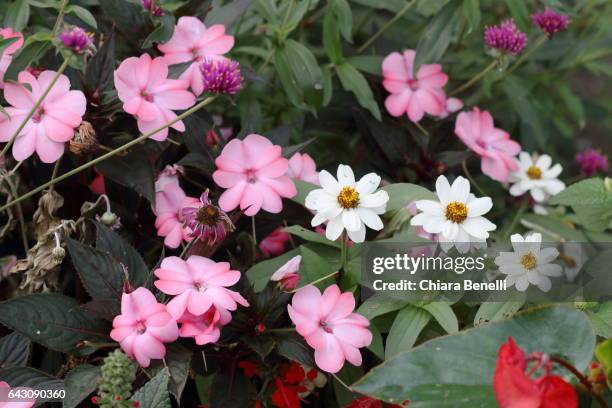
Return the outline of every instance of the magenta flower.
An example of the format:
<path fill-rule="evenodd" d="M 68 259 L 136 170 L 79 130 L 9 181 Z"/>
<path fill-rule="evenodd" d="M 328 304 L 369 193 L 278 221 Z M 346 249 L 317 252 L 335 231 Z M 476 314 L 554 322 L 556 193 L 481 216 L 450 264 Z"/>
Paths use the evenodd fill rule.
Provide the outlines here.
<path fill-rule="evenodd" d="M 7 70 L 12 61 L 12 55 L 23 46 L 24 42 L 22 33 L 14 31 L 9 27 L 0 29 L 0 37 L 3 39 L 7 39 L 15 37 L 18 37 L 18 39 L 6 48 L 3 52 L 0 58 L 0 89 L 4 89 L 4 82 L 2 81 Z"/>
<path fill-rule="evenodd" d="M 532 19 L 533 23 L 549 36 L 551 36 L 556 33 L 562 31 L 566 30 L 570 23 L 570 20 L 568 16 L 558 13 L 548 8 L 544 10 L 539 12 L 532 15 Z"/>
<path fill-rule="evenodd" d="M 113 321 L 113 327 L 110 336 L 113 340 L 119 342 L 122 349 L 129 357 L 135 358 L 142 367 L 148 367 L 151 359 L 163 359 L 166 351 L 164 343 L 175 341 L 178 337 L 178 327 L 175 319 L 168 313 L 164 304 L 158 303 L 154 295 L 147 288 L 140 287 L 130 293 L 123 293 L 121 301 L 121 314 L 115 317 Z"/>
<path fill-rule="evenodd" d="M 293 198 L 297 193 L 294 183 L 286 174 L 288 167 L 288 160 L 282 157 L 282 150 L 280 146 L 274 145 L 265 137 L 255 134 L 250 134 L 244 140 L 234 139 L 227 143 L 219 156 L 215 161 L 217 169 L 213 174 L 213 178 L 216 184 L 223 188 L 228 189 L 220 196 L 219 205 L 221 209 L 227 212 L 232 210 L 239 206 L 247 216 L 254 216 L 262 209 L 271 213 L 279 213 L 282 209 L 282 198 Z"/>
<path fill-rule="evenodd" d="M 293 290 L 297 285 L 299 281 L 299 277 L 298 272 L 302 259 L 301 255 L 296 255 L 298 256 L 293 257 L 276 271 L 273 274 L 270 279 L 271 280 L 279 283 L 282 290 L 289 291 Z"/>
<path fill-rule="evenodd" d="M 155 226 L 159 237 L 165 237 L 164 244 L 170 248 L 176 248 L 184 241 L 189 243 L 192 239 L 192 230 L 188 227 L 184 226 L 183 208 L 198 205 L 199 203 L 198 199 L 186 196 L 179 184 L 178 176 L 168 174 L 176 169 L 169 166 L 160 174 L 155 184 L 156 191 L 155 198 L 155 204 L 153 211 L 156 216 Z"/>
<path fill-rule="evenodd" d="M 385 100 L 385 107 L 390 114 L 396 117 L 406 114 L 412 122 L 419 122 L 423 117 L 425 113 L 438 117 L 444 113 L 446 97 L 443 88 L 449 78 L 442 70 L 440 64 L 425 64 L 420 66 L 414 77 L 413 72 L 413 66 L 416 53 L 410 49 L 404 51 L 403 55 L 397 52 L 393 52 L 384 59 L 382 65 L 383 85 L 387 91 L 391 93 Z"/>
<path fill-rule="evenodd" d="M 226 94 L 234 94 L 240 91 L 242 87 L 242 76 L 240 71 L 238 62 L 226 59 L 216 59 L 218 60 L 205 59 L 199 66 L 202 75 L 203 87 L 204 92 Z"/>
<path fill-rule="evenodd" d="M 278 227 L 272 232 L 263 239 L 259 244 L 259 248 L 265 257 L 277 256 L 285 252 L 285 247 L 286 243 L 290 240 L 290 236 L 288 233 L 283 231 L 282 227 Z"/>
<path fill-rule="evenodd" d="M 289 160 L 289 164 L 287 174 L 291 179 L 300 180 L 314 184 L 319 185 L 319 174 L 316 170 L 316 164 L 312 157 L 306 153 L 302 154 L 297 151 Z"/>
<path fill-rule="evenodd" d="M 159 17 L 163 16 L 164 15 L 164 11 L 161 7 L 156 4 L 154 4 L 152 0 L 142 0 L 142 4 L 144 8 L 150 11 L 154 16 Z"/>
<path fill-rule="evenodd" d="M 118 94 L 119 99 L 123 102 L 123 109 L 137 118 L 138 128 L 142 133 L 150 133 L 176 118 L 175 110 L 187 109 L 195 104 L 195 96 L 187 90 L 189 85 L 186 81 L 180 80 L 168 79 L 168 64 L 161 56 L 153 59 L 147 54 L 143 54 L 140 58 L 132 57 L 125 59 L 114 73 L 114 81 Z M 165 128 L 150 137 L 155 140 L 160 141 L 166 140 L 169 130 Z M 185 132 L 185 124 L 180 120 L 170 127 L 180 132 Z"/>
<path fill-rule="evenodd" d="M 455 134 L 473 151 L 481 158 L 481 166 L 482 172 L 495 180 L 502 182 L 507 182 L 510 172 L 518 171 L 518 166 L 515 157 L 521 150 L 521 145 L 510 139 L 509 134 L 501 129 L 494 127 L 493 119 L 489 112 L 485 111 L 481 112 L 478 108 L 474 108 L 471 112 L 463 112 L 458 115 L 455 124 Z"/>
<path fill-rule="evenodd" d="M 86 32 L 82 27 L 75 26 L 70 29 L 66 29 L 58 35 L 59 40 L 63 43 L 64 46 L 72 50 L 74 53 L 81 54 L 92 51 L 94 47 L 92 39 L 94 34 Z"/>
<path fill-rule="evenodd" d="M 86 100 L 82 91 L 70 90 L 70 83 L 68 77 L 61 74 L 47 96 L 16 138 L 12 149 L 13 157 L 18 161 L 29 158 L 35 151 L 43 163 L 52 163 L 59 159 L 63 154 L 66 142 L 73 138 L 75 128 L 79 127 L 86 109 Z M 21 71 L 18 76 L 19 83 L 5 83 L 4 97 L 11 106 L 4 109 L 8 115 L 0 115 L 0 142 L 7 142 L 24 120 L 42 94 L 46 90 L 56 73 L 52 71 L 44 71 L 36 78 L 27 71 Z"/>
<path fill-rule="evenodd" d="M 312 284 L 299 289 L 293 297 L 291 305 L 287 305 L 290 318 L 296 326 L 297 331 L 315 351 L 315 361 L 318 367 L 327 372 L 334 373 L 340 371 L 346 359 L 352 364 L 358 366 L 362 364 L 362 358 L 359 348 L 368 346 L 372 340 L 372 334 L 367 328 L 370 322 L 360 314 L 353 313 L 355 306 L 355 299 L 351 292 L 341 292 L 338 286 L 334 284 L 326 289 L 323 294 Z"/>
<path fill-rule="evenodd" d="M 200 202 L 195 206 L 187 206 L 182 209 L 182 214 L 184 221 L 184 225 L 192 231 L 191 236 L 211 245 L 218 241 L 224 240 L 228 231 L 234 231 L 234 226 L 231 220 L 223 210 L 213 204 L 208 195 L 208 189 L 200 197 Z"/>
<path fill-rule="evenodd" d="M 205 257 L 192 255 L 185 261 L 178 257 L 166 257 L 162 262 L 160 268 L 153 272 L 158 279 L 154 284 L 161 292 L 174 296 L 167 305 L 168 312 L 178 319 L 187 311 L 196 316 L 202 315 L 212 306 L 219 310 L 223 309 L 231 311 L 236 310 L 238 304 L 248 307 L 248 303 L 239 293 L 225 288 L 236 284 L 240 279 L 240 271 L 230 270 L 230 264 L 226 262 L 217 263 Z"/>
<path fill-rule="evenodd" d="M 224 59 L 223 54 L 227 53 L 234 46 L 234 37 L 225 33 L 225 27 L 219 24 L 207 27 L 196 17 L 184 16 L 178 19 L 173 35 L 169 41 L 157 47 L 164 54 L 164 58 L 169 65 L 177 64 L 192 61 L 191 66 L 181 74 L 179 78 L 188 82 L 192 91 L 199 96 L 204 90 L 204 82 L 198 65 L 205 60 L 215 60 Z"/>
<path fill-rule="evenodd" d="M 224 309 L 217 309 L 212 305 L 203 315 L 196 316 L 186 311 L 178 321 L 181 325 L 179 332 L 180 337 L 193 337 L 197 345 L 202 345 L 217 342 L 220 337 L 222 327 L 230 322 L 232 318 L 231 313 Z"/>
<path fill-rule="evenodd" d="M 527 42 L 527 38 L 526 34 L 520 31 L 516 26 L 513 19 L 509 19 L 496 26 L 486 27 L 484 36 L 484 40 L 487 47 L 514 55 L 519 54 L 524 48 Z"/>
<path fill-rule="evenodd" d="M 594 149 L 586 149 L 576 155 L 575 160 L 579 165 L 581 169 L 582 174 L 588 177 L 592 176 L 598 172 L 604 172 L 608 170 L 608 160 L 607 156 L 603 154 L 599 151 Z"/>

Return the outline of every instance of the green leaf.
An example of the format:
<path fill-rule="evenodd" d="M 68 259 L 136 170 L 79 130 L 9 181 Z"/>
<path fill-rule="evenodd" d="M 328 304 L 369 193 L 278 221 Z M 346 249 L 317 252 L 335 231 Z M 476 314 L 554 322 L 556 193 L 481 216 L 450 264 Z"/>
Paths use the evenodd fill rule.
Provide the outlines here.
<path fill-rule="evenodd" d="M 4 79 L 4 81 L 17 79 L 18 73 L 30 66 L 37 63 L 43 56 L 51 46 L 50 36 L 44 35 L 36 36 L 34 35 L 27 38 L 22 48 L 17 53 L 13 55 L 12 61 L 7 70 Z"/>
<path fill-rule="evenodd" d="M 13 30 L 18 31 L 23 31 L 27 24 L 29 19 L 30 13 L 30 6 L 27 0 L 16 0 L 8 6 L 8 9 L 4 18 L 4 26 L 13 28 Z"/>
<path fill-rule="evenodd" d="M 220 408 L 229 408 L 246 407 L 250 406 L 255 392 L 253 385 L 243 373 L 242 370 L 236 367 L 223 367 L 221 370 L 216 372 L 211 389 L 211 407 Z"/>
<path fill-rule="evenodd" d="M 584 235 L 579 231 L 573 228 L 567 224 L 551 216 L 547 216 L 535 214 L 525 214 L 522 219 L 522 224 L 528 228 L 535 229 L 541 232 L 546 239 L 555 240 L 559 237 L 566 239 L 570 241 L 583 242 L 585 239 Z"/>
<path fill-rule="evenodd" d="M 25 366 L 28 362 L 30 351 L 30 340 L 25 336 L 17 332 L 13 332 L 5 336 L 0 339 L 0 369 L 9 368 L 19 366 Z"/>
<path fill-rule="evenodd" d="M 165 13 L 159 20 L 159 23 L 155 28 L 146 38 L 143 42 L 142 47 L 144 49 L 151 48 L 154 44 L 163 43 L 167 41 L 171 38 L 174 31 L 175 19 L 173 15 L 169 13 Z"/>
<path fill-rule="evenodd" d="M 343 60 L 342 48 L 340 40 L 340 35 L 337 28 L 337 20 L 335 15 L 331 9 L 328 9 L 323 20 L 323 45 L 332 63 L 337 64 L 341 64 Z"/>
<path fill-rule="evenodd" d="M 506 5 L 508 8 L 517 25 L 521 30 L 526 31 L 530 26 L 529 12 L 527 8 L 527 4 L 523 1 L 509 0 L 505 0 Z"/>
<path fill-rule="evenodd" d="M 431 314 L 424 310 L 410 305 L 407 305 L 397 314 L 387 338 L 385 350 L 385 358 L 387 359 L 403 351 L 411 349 L 415 343 L 418 337 L 431 318 Z"/>
<path fill-rule="evenodd" d="M 154 408 L 172 408 L 168 391 L 169 372 L 168 368 L 164 368 L 156 374 L 153 378 L 137 391 L 131 399 L 131 401 L 138 401 L 141 407 Z"/>
<path fill-rule="evenodd" d="M 352 29 L 353 21 L 352 12 L 349 3 L 345 0 L 333 0 L 329 3 L 331 4 L 331 9 L 335 15 L 337 22 L 337 26 L 344 39 L 349 42 L 352 42 Z"/>
<path fill-rule="evenodd" d="M 19 40 L 19 37 L 13 37 L 9 38 L 4 38 L 0 39 L 0 55 L 2 55 L 4 53 L 5 49 L 18 40 Z"/>
<path fill-rule="evenodd" d="M 63 401 L 63 408 L 75 408 L 92 393 L 98 388 L 101 375 L 100 367 L 93 366 L 88 364 L 83 364 L 72 369 L 66 376 L 64 380 L 64 385 L 66 389 L 66 397 Z"/>
<path fill-rule="evenodd" d="M 384 294 L 376 294 L 364 301 L 358 309 L 357 312 L 370 320 L 382 315 L 388 313 L 401 309 L 408 304 L 408 302 L 392 298 Z"/>
<path fill-rule="evenodd" d="M 100 251 L 105 252 L 112 256 L 116 261 L 120 263 L 126 268 L 131 284 L 135 287 L 144 286 L 147 281 L 150 277 L 149 269 L 140 255 L 133 246 L 128 243 L 124 238 L 114 231 L 100 223 L 96 222 L 96 249 Z"/>
<path fill-rule="evenodd" d="M 353 386 L 356 391 L 394 404 L 409 399 L 411 407 L 471 408 L 480 407 L 485 408 L 496 406 L 491 385 L 499 347 L 510 335 L 527 354 L 538 351 L 553 355 L 562 355 L 580 370 L 586 368 L 592 357 L 595 343 L 594 331 L 584 313 L 578 310 L 562 307 L 551 307 L 532 311 L 517 316 L 513 319 L 493 323 L 432 340 L 412 350 L 399 354 L 375 368 Z"/>
<path fill-rule="evenodd" d="M 432 302 L 424 305 L 421 307 L 431 314 L 434 318 L 447 333 L 451 334 L 455 333 L 459 331 L 459 325 L 458 320 L 454 312 L 448 303 L 442 302 Z"/>
<path fill-rule="evenodd" d="M 311 230 L 309 230 L 299 225 L 284 227 L 284 231 L 288 233 L 299 237 L 307 241 L 321 244 L 331 246 L 336 248 L 340 248 L 341 246 L 340 242 L 328 240 L 326 237 L 319 234 Z"/>
<path fill-rule="evenodd" d="M 612 302 L 606 302 L 599 304 L 599 307 L 595 310 L 589 310 L 588 314 L 592 324 L 597 334 L 605 338 L 612 338 Z"/>
<path fill-rule="evenodd" d="M 608 339 L 597 346 L 595 353 L 598 361 L 603 365 L 607 379 L 610 381 L 612 373 L 612 340 Z"/>
<path fill-rule="evenodd" d="M 300 180 L 295 179 L 297 180 L 293 180 L 297 190 L 296 196 L 292 197 L 291 200 L 303 206 L 305 205 L 305 200 L 307 195 L 312 191 L 320 188 L 320 186 Z"/>
<path fill-rule="evenodd" d="M 387 212 L 397 210 L 405 207 L 412 202 L 416 200 L 435 200 L 435 194 L 425 188 L 415 184 L 407 183 L 395 183 L 383 187 L 382 190 L 386 191 L 389 195 L 389 200 L 386 208 Z"/>
<path fill-rule="evenodd" d="M 376 326 L 372 322 L 368 328 L 371 332 L 373 337 L 372 341 L 368 347 L 368 351 L 369 350 L 380 359 L 384 361 L 384 348 L 383 343 L 382 336 L 380 332 Z"/>
<path fill-rule="evenodd" d="M 299 249 L 294 249 L 278 257 L 272 258 L 258 263 L 252 266 L 246 273 L 247 278 L 252 285 L 255 292 L 261 292 L 266 286 L 270 282 L 270 278 L 274 272 L 287 262 L 293 257 L 299 254 Z"/>
<path fill-rule="evenodd" d="M 90 247 L 70 238 L 67 237 L 68 249 L 75 268 L 79 275 L 84 287 L 93 299 L 112 299 L 119 300 L 123 291 L 124 275 L 123 270 L 119 262 L 109 254 L 95 248 Z"/>
<path fill-rule="evenodd" d="M 314 367 L 315 363 L 313 357 L 313 351 L 304 341 L 301 337 L 296 334 L 292 334 L 290 335 L 284 335 L 278 339 L 278 353 L 282 356 L 310 367 Z"/>
<path fill-rule="evenodd" d="M 185 72 L 193 63 L 193 61 L 188 61 L 182 63 L 174 64 L 169 66 L 168 74 L 168 78 L 174 79 L 178 79 L 183 72 Z"/>
<path fill-rule="evenodd" d="M 288 56 L 288 62 L 294 79 L 303 92 L 305 101 L 310 105 L 316 107 L 321 106 L 323 85 L 322 72 L 312 52 L 302 44 L 289 38 L 284 45 L 284 49 Z"/>
<path fill-rule="evenodd" d="M 332 276 L 325 280 L 315 283 L 314 282 L 339 270 L 340 266 L 340 252 L 337 248 L 332 248 L 318 244 L 313 244 L 309 245 L 303 245 L 299 247 L 302 260 L 299 273 L 300 279 L 298 286 L 302 287 L 312 283 L 322 291 L 327 287 L 335 280 Z"/>
<path fill-rule="evenodd" d="M 381 76 L 382 74 L 382 65 L 383 57 L 376 55 L 356 55 L 347 58 L 347 62 L 348 62 L 359 70 L 368 73 L 372 75 Z"/>
<path fill-rule="evenodd" d="M 28 387 L 37 390 L 60 390 L 64 388 L 64 381 L 39 370 L 28 367 L 12 367 L 14 368 L 0 369 L 0 379 L 4 381 L 14 388 L 17 387 Z M 37 403 L 44 402 L 39 397 Z"/>
<path fill-rule="evenodd" d="M 486 302 L 482 303 L 478 310 L 474 319 L 474 326 L 477 326 L 491 322 L 494 322 L 510 318 L 517 312 L 518 312 L 525 302 L 525 294 L 521 292 L 516 291 L 511 295 L 512 299 L 502 302 L 497 301 L 493 302 Z"/>
<path fill-rule="evenodd" d="M 89 62 L 87 65 L 85 73 L 85 85 L 92 93 L 97 90 L 101 92 L 110 90 L 114 88 L 115 50 L 115 40 L 116 36 L 114 34 L 110 34 L 105 39 L 104 43 Z"/>
<path fill-rule="evenodd" d="M 549 203 L 553 205 L 564 205 L 568 206 L 581 205 L 593 205 L 608 204 L 612 203 L 612 193 L 606 190 L 603 179 L 599 178 L 591 178 L 577 182 L 571 185 L 556 195 L 549 199 Z"/>
<path fill-rule="evenodd" d="M 480 7 L 480 0 L 463 0 L 463 13 L 469 23 L 469 27 L 466 34 L 468 34 L 475 30 L 478 30 L 480 27 L 481 14 Z"/>
<path fill-rule="evenodd" d="M 107 328 L 102 321 L 79 309 L 76 300 L 60 294 L 34 294 L 11 299 L 0 304 L 0 322 L 6 326 L 25 335 L 33 341 L 53 350 L 70 353 L 76 350 L 77 344 L 84 340 L 91 340 L 96 337 L 107 338 Z"/>
<path fill-rule="evenodd" d="M 148 15 L 143 12 L 142 5 L 122 0 L 99 0 L 100 7 L 104 13 L 130 41 L 134 42 L 141 38 L 152 30 L 152 24 Z"/>
<path fill-rule="evenodd" d="M 288 158 L 288 159 L 293 155 L 298 152 L 302 150 L 316 140 L 316 136 L 308 139 L 303 142 L 294 145 L 283 147 L 282 152 L 283 157 Z"/>
<path fill-rule="evenodd" d="M 438 62 L 448 47 L 452 38 L 453 32 L 461 14 L 459 11 L 461 4 L 461 0 L 451 0 L 433 17 L 432 21 L 428 24 L 420 38 L 417 45 L 413 71 L 416 73 L 422 64 L 432 64 Z"/>
<path fill-rule="evenodd" d="M 167 352 L 165 359 L 167 365 L 169 369 L 170 376 L 169 383 L 169 390 L 179 402 L 189 376 L 189 370 L 193 353 L 192 350 L 185 347 L 178 343 L 172 343 L 167 348 Z"/>
<path fill-rule="evenodd" d="M 565 104 L 571 114 L 574 118 L 580 129 L 583 129 L 586 123 L 585 118 L 585 113 L 583 104 L 580 98 L 572 89 L 568 84 L 564 83 L 559 83 L 557 88 L 559 95 Z"/>
<path fill-rule="evenodd" d="M 109 179 L 119 184 L 132 189 L 144 197 L 151 203 L 155 203 L 154 175 L 154 171 L 146 150 L 141 145 L 133 148 L 124 156 L 116 155 L 97 164 L 96 167 L 101 173 Z"/>
<path fill-rule="evenodd" d="M 360 397 L 360 395 L 351 391 L 346 388 L 345 384 L 352 384 L 364 375 L 364 371 L 362 367 L 356 367 L 345 363 L 341 370 L 337 373 L 333 379 L 333 387 L 338 407 L 347 407 L 355 398 Z M 337 378 L 341 379 L 344 384 L 343 384 L 339 382 Z"/>
<path fill-rule="evenodd" d="M 353 93 L 357 99 L 358 103 L 372 114 L 377 120 L 381 121 L 381 113 L 366 79 L 354 66 L 347 62 L 345 62 L 336 66 L 336 71 L 344 89 Z"/>
<path fill-rule="evenodd" d="M 92 28 L 97 29 L 97 22 L 94 16 L 88 10 L 83 7 L 76 5 L 69 5 L 66 9 L 66 13 L 73 14 L 86 24 Z"/>

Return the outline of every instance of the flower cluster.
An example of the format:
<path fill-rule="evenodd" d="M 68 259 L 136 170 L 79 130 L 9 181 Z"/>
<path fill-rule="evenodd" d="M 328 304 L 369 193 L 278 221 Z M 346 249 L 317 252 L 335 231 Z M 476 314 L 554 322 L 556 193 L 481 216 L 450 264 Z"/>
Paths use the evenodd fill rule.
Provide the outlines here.
<path fill-rule="evenodd" d="M 82 27 L 75 26 L 67 29 L 60 33 L 58 37 L 64 46 L 77 54 L 81 54 L 90 53 L 95 48 L 93 44 L 93 34 L 86 32 Z"/>
<path fill-rule="evenodd" d="M 518 29 L 513 19 L 510 19 L 503 22 L 498 26 L 490 26 L 485 29 L 484 40 L 487 47 L 506 53 L 513 55 L 517 55 L 523 50 L 527 43 L 527 35 Z"/>
<path fill-rule="evenodd" d="M 581 173 L 586 176 L 590 177 L 594 175 L 598 172 L 606 172 L 608 169 L 608 157 L 600 151 L 593 149 L 586 149 L 576 155 L 575 159 L 576 163 L 580 166 Z"/>
<path fill-rule="evenodd" d="M 548 8 L 544 10 L 539 12 L 532 15 L 532 19 L 533 23 L 545 33 L 550 36 L 558 32 L 566 30 L 570 23 L 570 20 L 568 16 L 558 13 Z"/>
<path fill-rule="evenodd" d="M 205 59 L 199 66 L 202 75 L 203 91 L 211 93 L 235 94 L 241 90 L 243 81 L 238 62 L 225 59 Z"/>

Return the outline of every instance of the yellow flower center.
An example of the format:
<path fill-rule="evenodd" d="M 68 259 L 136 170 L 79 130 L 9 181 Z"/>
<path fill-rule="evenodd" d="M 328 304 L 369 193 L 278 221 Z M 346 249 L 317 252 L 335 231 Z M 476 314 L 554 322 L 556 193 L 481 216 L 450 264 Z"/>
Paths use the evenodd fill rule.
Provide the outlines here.
<path fill-rule="evenodd" d="M 343 187 L 337 197 L 337 200 L 340 206 L 345 209 L 351 209 L 357 207 L 359 203 L 359 194 L 354 188 L 350 187 Z"/>
<path fill-rule="evenodd" d="M 219 210 L 214 206 L 210 205 L 199 208 L 196 216 L 198 223 L 210 226 L 215 226 L 219 219 Z"/>
<path fill-rule="evenodd" d="M 530 166 L 527 170 L 527 175 L 530 179 L 535 180 L 537 180 L 541 178 L 542 174 L 542 170 L 539 168 L 535 166 Z"/>
<path fill-rule="evenodd" d="M 446 206 L 445 214 L 446 218 L 454 223 L 458 224 L 462 222 L 467 218 L 468 214 L 468 210 L 465 204 L 460 202 L 454 201 L 450 203 Z"/>
<path fill-rule="evenodd" d="M 521 263 L 525 269 L 530 270 L 534 269 L 537 265 L 537 259 L 535 255 L 531 252 L 529 252 L 524 255 L 523 255 L 521 259 Z"/>

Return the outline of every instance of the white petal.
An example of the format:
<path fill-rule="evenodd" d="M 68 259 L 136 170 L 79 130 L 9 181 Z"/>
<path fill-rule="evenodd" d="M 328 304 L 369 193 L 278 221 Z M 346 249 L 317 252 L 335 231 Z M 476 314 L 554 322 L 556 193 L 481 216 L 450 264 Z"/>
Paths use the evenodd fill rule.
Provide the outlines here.
<path fill-rule="evenodd" d="M 525 170 L 529 167 L 533 165 L 533 161 L 531 156 L 529 153 L 522 151 L 519 155 L 519 162 L 522 169 Z"/>
<path fill-rule="evenodd" d="M 450 221 L 446 220 L 446 218 L 439 216 L 433 216 L 422 213 L 425 220 L 423 224 L 411 224 L 414 225 L 422 225 L 424 230 L 430 234 L 434 234 L 441 233 L 443 229 L 445 224 Z M 419 216 L 417 215 L 413 219 Z"/>
<path fill-rule="evenodd" d="M 327 221 L 328 221 L 329 218 L 328 218 L 323 215 L 317 212 L 311 221 L 311 226 L 315 227 L 320 225 Z"/>
<path fill-rule="evenodd" d="M 443 225 L 441 233 L 445 238 L 451 241 L 455 241 L 456 238 L 458 234 L 459 226 L 455 223 L 450 221 L 446 221 Z"/>
<path fill-rule="evenodd" d="M 552 287 L 552 283 L 550 279 L 548 277 L 544 276 L 540 276 L 540 278 L 538 284 L 537 283 L 538 288 L 544 292 L 548 292 L 551 288 Z"/>
<path fill-rule="evenodd" d="M 347 231 L 357 231 L 361 225 L 361 221 L 359 217 L 358 213 L 356 209 L 347 209 L 342 212 L 342 222 Z"/>
<path fill-rule="evenodd" d="M 538 259 L 538 262 L 542 264 L 546 264 L 551 262 L 558 257 L 559 253 L 559 251 L 555 248 L 543 248 L 540 253 L 540 255 Z"/>
<path fill-rule="evenodd" d="M 526 276 L 525 275 L 521 275 L 516 278 L 515 286 L 517 290 L 522 292 L 526 291 L 529 286 L 529 281 L 528 281 Z"/>
<path fill-rule="evenodd" d="M 357 192 L 361 195 L 365 195 L 373 193 L 378 187 L 381 181 L 381 177 L 374 173 L 369 173 L 362 177 L 357 184 L 356 187 Z"/>
<path fill-rule="evenodd" d="M 442 205 L 445 206 L 453 200 L 451 193 L 451 188 L 449 183 L 447 179 L 444 175 L 440 175 L 436 181 L 436 192 L 439 199 Z"/>
<path fill-rule="evenodd" d="M 543 184 L 542 182 L 544 191 L 550 195 L 555 195 L 564 190 L 565 189 L 565 185 L 562 181 L 558 180 L 554 179 L 556 180 L 546 180 Z"/>
<path fill-rule="evenodd" d="M 354 231 L 347 231 L 349 237 L 352 241 L 356 243 L 360 243 L 365 241 L 365 237 L 366 231 L 365 226 L 362 222 L 360 230 Z"/>
<path fill-rule="evenodd" d="M 493 205 L 492 201 L 490 197 L 481 197 L 483 198 L 478 198 L 474 200 L 468 201 L 467 205 L 468 209 L 468 216 L 471 217 L 480 216 L 485 214 L 490 211 Z"/>
<path fill-rule="evenodd" d="M 305 200 L 305 205 L 308 209 L 317 211 L 323 208 L 331 206 L 335 201 L 337 204 L 337 199 L 325 190 L 323 189 L 315 189 L 308 193 Z"/>
<path fill-rule="evenodd" d="M 444 215 L 444 207 L 439 202 L 431 200 L 420 200 L 415 202 L 417 209 L 427 213 L 431 215 L 435 215 L 440 216 Z"/>
<path fill-rule="evenodd" d="M 512 196 L 518 196 L 523 195 L 526 191 L 527 190 L 523 189 L 520 182 L 516 183 L 517 184 L 512 185 L 509 191 Z"/>
<path fill-rule="evenodd" d="M 342 221 L 342 216 L 337 216 L 329 221 L 327 225 L 326 232 L 326 238 L 334 242 L 343 232 L 344 228 Z"/>
<path fill-rule="evenodd" d="M 537 202 L 541 202 L 545 200 L 546 199 L 546 195 L 543 190 L 537 187 L 533 187 L 530 191 L 530 193 L 533 199 Z"/>
<path fill-rule="evenodd" d="M 553 167 L 548 170 L 544 172 L 543 171 L 542 177 L 546 179 L 550 179 L 558 177 L 561 174 L 562 170 L 562 166 L 559 164 L 555 164 Z"/>
<path fill-rule="evenodd" d="M 459 175 L 454 181 L 451 187 L 452 201 L 457 201 L 465 203 L 468 199 L 470 192 L 470 185 L 469 181 L 465 178 Z"/>
<path fill-rule="evenodd" d="M 381 230 L 384 226 L 380 217 L 371 210 L 366 208 L 358 208 L 357 211 L 360 218 L 368 227 L 377 231 Z"/>
<path fill-rule="evenodd" d="M 546 264 L 544 265 L 539 265 L 538 267 L 538 271 L 541 275 L 553 277 L 558 277 L 562 276 L 562 268 L 560 265 L 554 264 Z"/>
<path fill-rule="evenodd" d="M 334 177 L 330 173 L 325 170 L 321 170 L 319 174 L 319 179 L 321 187 L 329 193 L 335 196 L 339 194 L 340 190 L 340 186 Z"/>
<path fill-rule="evenodd" d="M 479 217 L 468 218 L 461 223 L 461 227 L 470 235 L 477 238 L 481 239 L 485 239 L 489 237 L 488 231 L 496 230 L 496 226 L 484 217 L 478 216 Z"/>
<path fill-rule="evenodd" d="M 370 208 L 381 207 L 386 206 L 386 204 L 389 200 L 389 196 L 387 192 L 383 190 L 380 190 L 372 194 L 368 194 L 364 196 L 359 198 L 359 207 L 366 207 Z"/>
<path fill-rule="evenodd" d="M 549 155 L 543 154 L 537 160 L 535 164 L 536 168 L 537 167 L 544 172 L 549 169 L 552 163 L 552 159 Z"/>
<path fill-rule="evenodd" d="M 354 187 L 355 185 L 355 181 L 354 174 L 350 166 L 339 164 L 337 172 L 338 181 L 341 187 L 347 187 L 345 186 Z"/>

